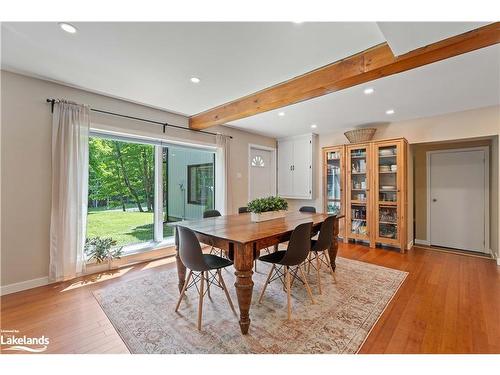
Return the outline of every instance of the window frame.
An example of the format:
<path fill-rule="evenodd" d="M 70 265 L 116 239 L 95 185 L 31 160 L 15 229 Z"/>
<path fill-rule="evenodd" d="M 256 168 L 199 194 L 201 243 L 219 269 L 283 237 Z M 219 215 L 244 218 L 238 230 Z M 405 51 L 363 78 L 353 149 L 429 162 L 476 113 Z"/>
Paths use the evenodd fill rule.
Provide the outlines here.
<path fill-rule="evenodd" d="M 214 190 L 212 193 L 213 197 L 212 198 L 214 202 L 215 198 L 215 164 L 216 163 L 212 162 L 210 163 L 203 163 L 187 165 L 187 204 L 200 205 L 205 205 L 207 201 L 203 202 L 201 199 L 196 201 L 192 200 L 191 201 L 192 193 L 192 175 L 191 171 L 193 168 L 197 168 L 211 166 L 212 168 L 212 174 L 213 178 Z"/>

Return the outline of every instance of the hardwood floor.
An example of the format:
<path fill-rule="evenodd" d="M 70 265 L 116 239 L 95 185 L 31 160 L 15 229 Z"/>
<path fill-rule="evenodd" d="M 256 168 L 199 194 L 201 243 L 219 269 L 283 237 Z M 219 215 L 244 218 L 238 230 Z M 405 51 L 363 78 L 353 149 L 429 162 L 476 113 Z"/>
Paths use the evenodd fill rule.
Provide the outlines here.
<path fill-rule="evenodd" d="M 385 249 L 370 249 L 364 246 L 349 244 L 339 244 L 339 256 L 376 264 L 410 272 L 408 277 L 375 326 L 361 349 L 360 353 L 500 353 L 500 267 L 492 260 L 418 248 L 413 249 L 405 254 Z M 33 336 L 45 335 L 50 338 L 49 353 L 129 353 L 126 347 L 93 296 L 92 290 L 122 280 L 137 277 L 141 273 L 153 273 L 169 267 L 175 267 L 174 257 L 136 265 L 112 272 L 94 275 L 1 297 L 1 329 L 18 329 L 20 335 Z"/>

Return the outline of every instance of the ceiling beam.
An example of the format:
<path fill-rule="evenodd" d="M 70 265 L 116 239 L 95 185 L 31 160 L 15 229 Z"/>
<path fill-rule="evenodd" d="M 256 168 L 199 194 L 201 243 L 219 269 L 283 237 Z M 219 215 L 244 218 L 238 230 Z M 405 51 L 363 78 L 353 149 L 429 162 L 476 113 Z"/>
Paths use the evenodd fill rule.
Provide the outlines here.
<path fill-rule="evenodd" d="M 190 117 L 189 122 L 190 128 L 201 130 L 215 125 L 219 125 L 324 95 L 377 79 L 406 71 L 492 45 L 500 43 L 500 21 L 432 44 L 415 50 L 400 56 L 394 56 L 388 44 L 384 43 L 347 58 L 338 61 L 289 80 Z"/>

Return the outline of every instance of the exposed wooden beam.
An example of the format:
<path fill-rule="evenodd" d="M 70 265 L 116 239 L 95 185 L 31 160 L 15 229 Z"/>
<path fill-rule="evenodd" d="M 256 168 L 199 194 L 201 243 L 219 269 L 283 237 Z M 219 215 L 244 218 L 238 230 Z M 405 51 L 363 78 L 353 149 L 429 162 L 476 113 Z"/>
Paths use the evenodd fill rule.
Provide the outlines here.
<path fill-rule="evenodd" d="M 396 57 L 386 43 L 381 44 L 357 54 L 325 66 L 266 89 L 195 115 L 190 117 L 189 126 L 194 129 L 204 129 L 215 125 L 219 125 L 317 97 L 380 78 L 410 70 L 425 65 L 496 44 L 500 42 L 500 21 L 463 34 L 449 38 Z"/>

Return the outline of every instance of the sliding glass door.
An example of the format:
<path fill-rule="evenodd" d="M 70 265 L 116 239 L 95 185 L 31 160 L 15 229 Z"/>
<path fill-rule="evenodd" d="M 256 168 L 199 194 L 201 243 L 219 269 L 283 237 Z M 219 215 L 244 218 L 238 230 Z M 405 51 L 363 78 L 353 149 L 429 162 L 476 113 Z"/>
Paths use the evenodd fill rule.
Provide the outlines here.
<path fill-rule="evenodd" d="M 201 218 L 204 211 L 215 207 L 215 153 L 213 149 L 207 149 L 149 141 L 145 142 L 130 138 L 93 133 L 89 141 L 89 183 L 87 229 L 87 238 L 110 237 L 116 241 L 116 246 L 125 247 L 131 245 L 136 249 L 143 243 L 151 248 L 153 242 L 160 242 L 173 236 L 172 228 L 166 225 L 168 222 Z"/>
<path fill-rule="evenodd" d="M 204 210 L 214 209 L 215 205 L 215 152 L 190 147 L 174 146 L 168 146 L 162 148 L 163 170 L 163 200 L 164 226 L 163 231 L 164 237 L 172 236 L 172 229 L 165 223 L 182 220 L 190 220 L 202 218 Z"/>

